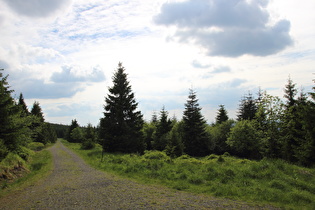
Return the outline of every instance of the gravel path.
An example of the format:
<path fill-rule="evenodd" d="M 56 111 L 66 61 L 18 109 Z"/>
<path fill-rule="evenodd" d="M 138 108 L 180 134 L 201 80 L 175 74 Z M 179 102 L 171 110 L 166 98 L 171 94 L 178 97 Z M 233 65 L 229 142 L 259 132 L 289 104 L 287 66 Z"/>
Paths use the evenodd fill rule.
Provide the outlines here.
<path fill-rule="evenodd" d="M 0 199 L 0 209 L 233 209 L 248 209 L 259 208 L 256 206 L 250 206 L 244 203 L 201 195 L 197 195 L 156 186 L 147 186 L 128 180 L 120 178 L 92 168 L 88 165 L 77 155 L 67 148 L 59 141 L 54 146 L 49 149 L 53 155 L 54 165 L 54 169 L 50 175 L 44 180 L 40 181 L 35 185 Z"/>

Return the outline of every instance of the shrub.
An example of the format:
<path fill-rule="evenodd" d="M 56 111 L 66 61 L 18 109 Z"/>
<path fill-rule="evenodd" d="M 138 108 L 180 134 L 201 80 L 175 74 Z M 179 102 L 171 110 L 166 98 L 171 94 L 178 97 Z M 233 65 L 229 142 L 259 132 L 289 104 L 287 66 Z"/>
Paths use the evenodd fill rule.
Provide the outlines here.
<path fill-rule="evenodd" d="M 26 161 L 28 161 L 29 157 L 34 154 L 34 151 L 31 150 L 25 147 L 21 147 L 17 150 L 17 154 Z"/>
<path fill-rule="evenodd" d="M 226 157 L 230 157 L 231 156 L 229 152 L 224 152 L 223 156 Z"/>
<path fill-rule="evenodd" d="M 217 158 L 217 162 L 225 162 L 225 160 L 222 156 L 219 156 L 218 160 Z"/>
<path fill-rule="evenodd" d="M 45 146 L 43 143 L 39 142 L 32 142 L 28 144 L 28 148 L 34 151 L 38 151 L 42 150 Z"/>
<path fill-rule="evenodd" d="M 144 159 L 150 160 L 154 160 L 154 159 L 158 160 L 162 160 L 169 161 L 170 159 L 170 157 L 166 155 L 166 153 L 165 152 L 157 151 L 145 151 L 145 154 L 143 156 Z"/>
<path fill-rule="evenodd" d="M 190 159 L 191 157 L 189 155 L 185 154 L 183 155 L 182 155 L 176 159 Z"/>
<path fill-rule="evenodd" d="M 4 140 L 0 139 L 0 161 L 6 157 L 8 153 L 9 152 L 7 148 L 3 142 L 3 141 Z"/>
<path fill-rule="evenodd" d="M 212 154 L 208 156 L 205 158 L 208 160 L 210 160 L 218 158 L 218 155 Z"/>
<path fill-rule="evenodd" d="M 83 141 L 81 145 L 81 149 L 85 150 L 89 150 L 95 148 L 95 143 L 91 140 L 93 139 L 87 139 L 83 140 Z"/>

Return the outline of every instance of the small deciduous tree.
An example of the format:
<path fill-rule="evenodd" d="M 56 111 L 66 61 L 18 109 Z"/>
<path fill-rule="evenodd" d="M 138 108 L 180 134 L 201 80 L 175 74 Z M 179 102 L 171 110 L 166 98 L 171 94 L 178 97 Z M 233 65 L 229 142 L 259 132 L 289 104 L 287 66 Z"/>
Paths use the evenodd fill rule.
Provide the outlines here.
<path fill-rule="evenodd" d="M 74 142 L 81 143 L 83 141 L 84 137 L 84 135 L 82 129 L 79 127 L 77 127 L 71 131 L 71 138 L 73 141 Z"/>
<path fill-rule="evenodd" d="M 237 122 L 235 126 L 232 128 L 229 136 L 227 140 L 227 144 L 235 151 L 238 156 L 248 158 L 257 159 L 261 158 L 261 143 L 259 137 L 258 139 L 258 134 L 253 122 L 249 120 L 244 120 Z"/>
<path fill-rule="evenodd" d="M 216 154 L 224 154 L 224 152 L 230 152 L 230 149 L 226 142 L 231 129 L 235 123 L 235 121 L 233 120 L 227 120 L 227 121 L 217 124 L 208 127 L 207 130 L 210 134 L 213 144 L 213 152 Z"/>

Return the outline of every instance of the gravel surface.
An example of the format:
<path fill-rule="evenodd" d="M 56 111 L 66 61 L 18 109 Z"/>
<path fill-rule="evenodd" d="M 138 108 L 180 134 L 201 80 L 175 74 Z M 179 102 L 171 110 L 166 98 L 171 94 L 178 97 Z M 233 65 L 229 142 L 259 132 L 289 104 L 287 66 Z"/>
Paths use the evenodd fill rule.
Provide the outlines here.
<path fill-rule="evenodd" d="M 0 199 L 0 209 L 236 209 L 257 209 L 262 207 L 255 206 L 251 206 L 245 203 L 202 195 L 198 195 L 169 189 L 164 187 L 143 185 L 129 180 L 117 177 L 95 169 L 86 164 L 80 157 L 67 148 L 59 141 L 54 146 L 49 149 L 53 156 L 54 164 L 54 168 L 52 172 L 48 177 L 34 185 L 23 190 L 7 196 Z"/>

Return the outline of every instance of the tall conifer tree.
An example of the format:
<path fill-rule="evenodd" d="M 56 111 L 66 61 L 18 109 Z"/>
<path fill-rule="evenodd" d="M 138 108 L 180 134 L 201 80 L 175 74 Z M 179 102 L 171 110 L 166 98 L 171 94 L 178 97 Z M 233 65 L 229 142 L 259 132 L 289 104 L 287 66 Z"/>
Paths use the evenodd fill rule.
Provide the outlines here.
<path fill-rule="evenodd" d="M 297 94 L 296 84 L 292 81 L 290 77 L 289 77 L 287 85 L 285 87 L 284 92 L 285 92 L 284 96 L 287 100 L 285 104 L 285 108 L 284 113 L 282 117 L 282 130 L 281 128 L 282 134 L 281 133 L 282 148 L 283 158 L 291 162 L 296 162 L 297 160 L 296 155 L 294 154 L 300 137 L 299 134 L 299 127 L 300 122 L 298 122 L 297 103 L 297 99 L 295 98 Z"/>
<path fill-rule="evenodd" d="M 127 79 L 127 75 L 125 72 L 125 68 L 121 65 L 123 64 L 119 62 L 117 70 L 114 74 L 113 79 L 113 87 L 109 87 L 109 93 L 105 99 L 105 103 L 104 110 L 105 108 L 104 117 L 100 122 L 100 137 L 103 141 L 103 147 L 104 151 L 113 152 L 120 152 L 129 153 L 138 152 L 142 153 L 145 149 L 145 145 L 142 134 L 141 130 L 143 126 L 144 121 L 141 112 L 137 110 L 138 103 L 136 101 L 129 82 Z"/>
<path fill-rule="evenodd" d="M 164 150 L 167 144 L 167 139 L 166 137 L 167 133 L 171 131 L 172 127 L 172 123 L 170 119 L 168 119 L 168 112 L 166 111 L 164 105 L 160 113 L 160 118 L 158 122 L 157 122 L 155 134 L 154 139 L 154 149 L 162 151 Z"/>
<path fill-rule="evenodd" d="M 256 102 L 256 101 L 251 93 L 248 93 L 248 95 L 245 95 L 241 101 L 239 108 L 238 115 L 238 121 L 245 120 L 253 120 L 258 109 Z"/>
<path fill-rule="evenodd" d="M 201 113 L 201 108 L 199 107 L 198 100 L 194 91 L 191 88 L 190 90 L 187 102 L 185 105 L 184 115 L 183 117 L 184 127 L 183 131 L 184 131 L 183 141 L 184 145 L 184 150 L 188 155 L 197 156 L 206 156 L 209 152 L 209 140 L 205 129 L 206 127 L 206 122 L 204 118 Z"/>
<path fill-rule="evenodd" d="M 29 138 L 29 131 L 25 122 L 25 118 L 21 117 L 21 109 L 16 104 L 14 100 L 11 96 L 12 91 L 10 88 L 8 81 L 7 82 L 8 75 L 4 77 L 3 76 L 2 72 L 0 72 L 0 160 L 6 156 L 8 152 L 17 151 L 19 150 L 21 146 L 25 146 Z"/>
<path fill-rule="evenodd" d="M 228 117 L 227 112 L 224 106 L 225 105 L 220 105 L 218 111 L 216 118 L 216 124 L 220 124 L 228 120 Z"/>
<path fill-rule="evenodd" d="M 24 100 L 23 94 L 21 93 L 20 92 L 19 101 L 18 99 L 18 104 L 22 110 L 22 115 L 24 116 L 29 115 L 29 112 L 26 104 Z"/>

